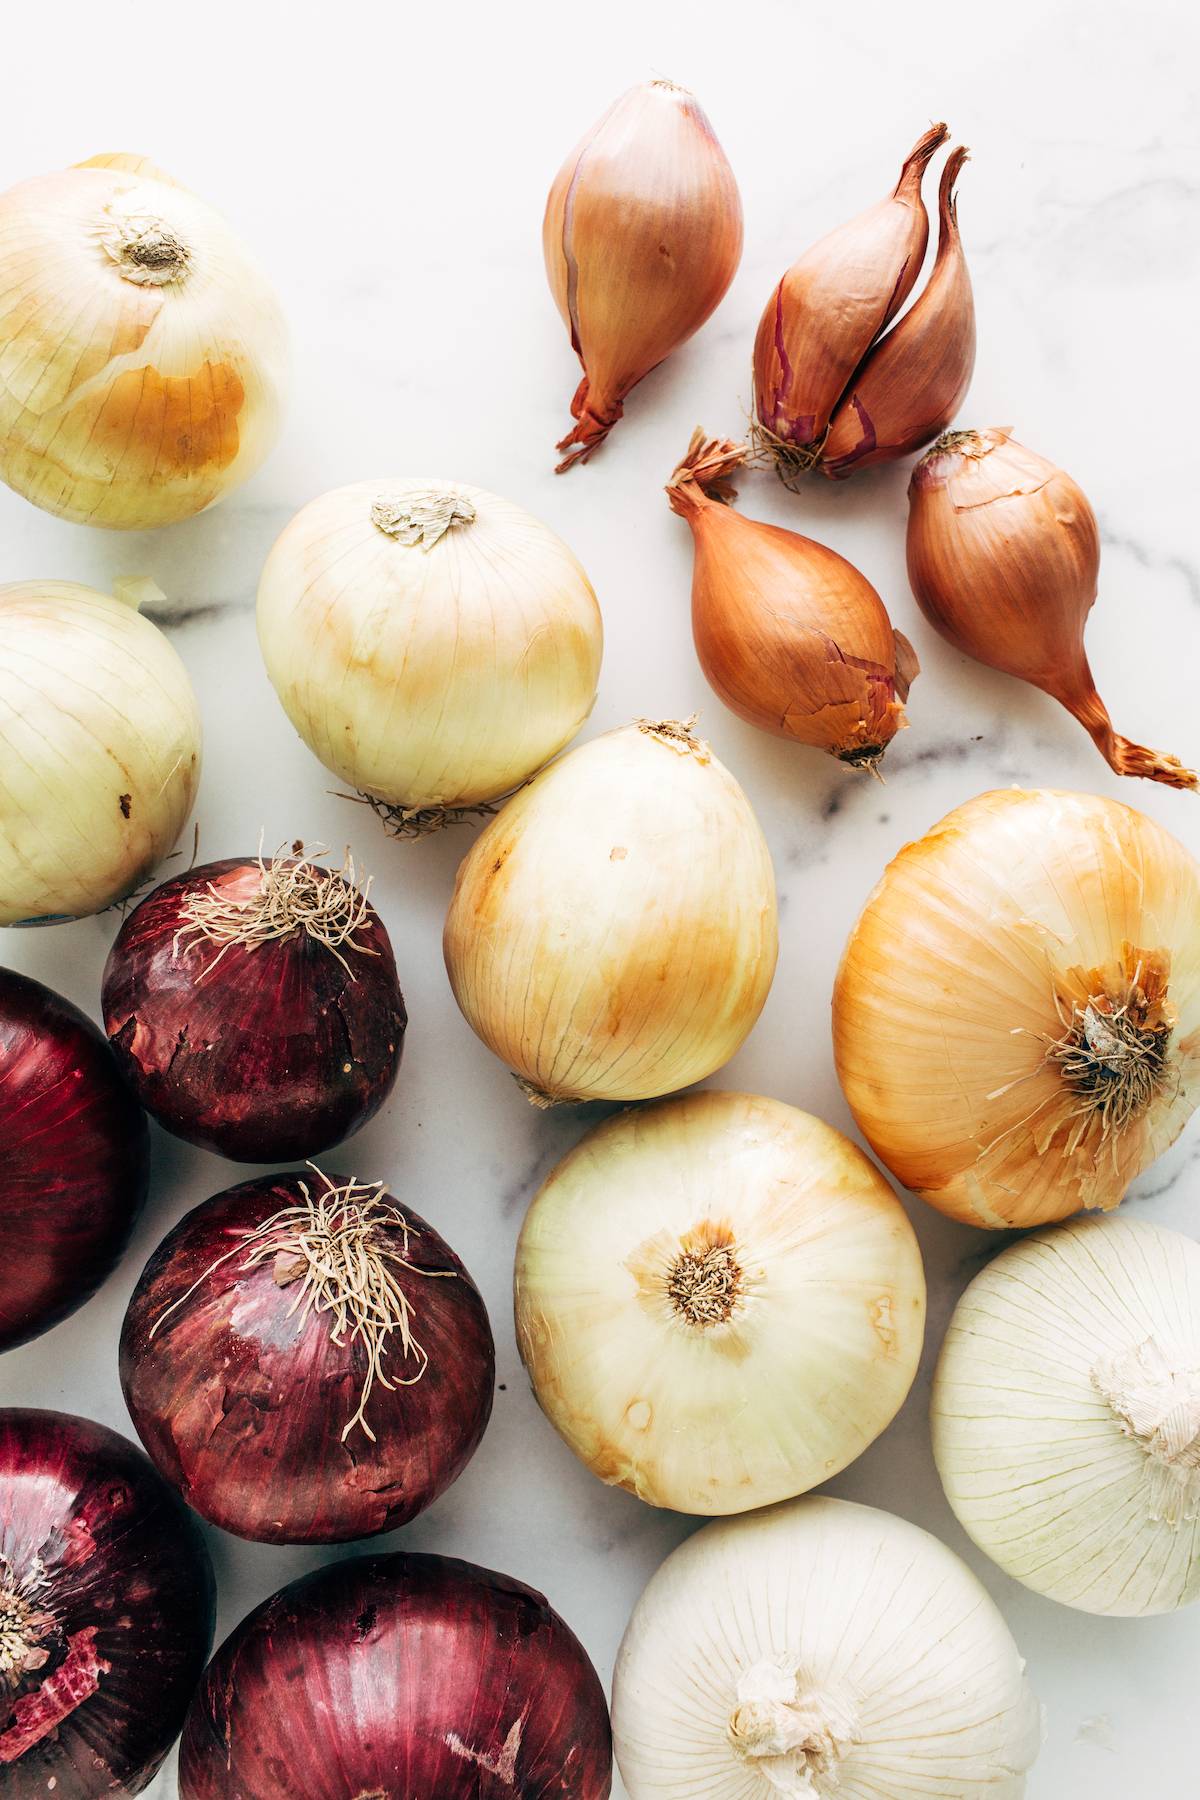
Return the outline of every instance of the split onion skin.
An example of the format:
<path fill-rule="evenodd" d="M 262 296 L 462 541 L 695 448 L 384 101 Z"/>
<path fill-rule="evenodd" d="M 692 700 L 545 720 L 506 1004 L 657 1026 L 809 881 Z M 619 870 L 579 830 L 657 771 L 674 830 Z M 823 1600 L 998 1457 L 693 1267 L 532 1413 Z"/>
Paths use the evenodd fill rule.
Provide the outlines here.
<path fill-rule="evenodd" d="M 1200 1099 L 1200 866 L 1164 828 L 1114 799 L 1052 790 L 1007 790 L 983 794 L 955 811 L 896 856 L 864 907 L 843 955 L 832 1003 L 837 1072 L 856 1121 L 878 1157 L 902 1183 L 951 1217 L 990 1229 L 1027 1228 L 1120 1202 L 1130 1182 L 1175 1140 Z M 1048 1052 L 1084 1022 L 1089 1004 L 1124 1004 L 1139 970 L 1147 1018 L 1161 1048 L 1161 1072 L 1149 1102 L 1117 1127 L 1080 1108 L 1081 1093 Z"/>
<path fill-rule="evenodd" d="M 0 476 L 28 500 L 65 519 L 96 526 L 142 530 L 165 525 L 198 514 L 258 468 L 277 436 L 287 355 L 285 326 L 270 288 L 221 216 L 143 158 L 118 154 L 26 181 L 0 196 Z M 160 242 L 181 246 L 188 262 L 178 278 L 163 283 L 122 273 L 118 220 L 161 226 Z"/>
<path fill-rule="evenodd" d="M 188 899 L 215 889 L 225 900 L 251 899 L 259 889 L 263 866 L 255 858 L 234 858 L 199 866 L 158 886 L 127 917 L 107 958 L 101 990 L 105 1028 L 123 1076 L 148 1111 L 174 1135 L 239 1162 L 280 1162 L 313 1156 L 355 1133 L 380 1109 L 396 1081 L 408 1019 L 386 928 L 372 908 L 354 936 L 337 954 L 299 929 L 288 937 L 254 946 L 224 945 L 193 936 L 177 943 Z"/>
<path fill-rule="evenodd" d="M 446 964 L 456 1001 L 479 1038 L 545 1103 L 580 1100 L 653 1098 L 700 1080 L 728 1061 L 750 1032 L 768 995 L 778 954 L 774 873 L 762 831 L 740 786 L 700 740 L 643 722 L 607 733 L 558 760 L 510 800 L 483 831 L 459 870 L 443 933 Z"/>
<path fill-rule="evenodd" d="M 263 1543 L 334 1543 L 375 1535 L 407 1523 L 450 1486 L 475 1452 L 491 1415 L 495 1349 L 484 1303 L 463 1265 L 436 1231 L 408 1207 L 384 1196 L 410 1223 L 407 1260 L 420 1272 L 400 1275 L 414 1310 L 413 1332 L 430 1359 L 419 1380 L 389 1390 L 376 1379 L 365 1412 L 375 1443 L 357 1425 L 342 1437 L 358 1408 L 368 1365 L 364 1348 L 349 1332 L 335 1344 L 328 1312 L 291 1313 L 299 1290 L 271 1260 L 247 1271 L 244 1234 L 303 1199 L 322 1179 L 310 1172 L 266 1177 L 225 1190 L 188 1213 L 151 1258 L 130 1301 L 121 1336 L 120 1380 L 135 1428 L 156 1467 L 208 1521 L 241 1537 Z M 382 1364 L 383 1376 L 402 1381 L 414 1371 L 394 1336 Z"/>
<path fill-rule="evenodd" d="M 955 1309 L 940 1356 L 931 1403 L 934 1454 L 948 1498 L 964 1530 L 1011 1577 L 1056 1602 L 1101 1616 L 1142 1617 L 1172 1611 L 1200 1597 L 1200 1244 L 1141 1218 L 1080 1219 L 1027 1237 L 1003 1250 L 971 1284 Z"/>
<path fill-rule="evenodd" d="M 0 1187 L 0 1350 L 10 1349 L 40 1335 L 87 1301 L 117 1264 L 146 1198 L 149 1178 L 149 1134 L 144 1114 L 124 1088 L 103 1035 L 81 1011 L 43 985 L 11 970 L 0 969 L 0 1143 L 4 1148 L 4 1171 Z"/>
<path fill-rule="evenodd" d="M 0 1580 L 30 1581 L 29 1597 L 52 1617 L 35 1633 L 35 1652 L 47 1651 L 47 1660 L 17 1676 L 14 1689 L 0 1683 L 0 1791 L 10 1800 L 98 1800 L 145 1791 L 178 1733 L 212 1642 L 215 1592 L 210 1560 L 195 1523 L 136 1447 L 103 1425 L 62 1413 L 17 1408 L 0 1410 Z"/>
<path fill-rule="evenodd" d="M 180 1800 L 343 1800 L 346 1795 L 474 1800 L 510 1795 L 525 1800 L 606 1800 L 611 1792 L 611 1737 L 603 1689 L 582 1645 L 542 1596 L 513 1579 L 450 1558 L 393 1553 L 335 1564 L 294 1582 L 252 1612 L 218 1649 L 189 1713 L 180 1756 Z"/>
<path fill-rule="evenodd" d="M 598 1477 L 656 1505 L 697 1514 L 730 1514 L 795 1495 L 840 1472 L 892 1421 L 914 1380 L 925 1330 L 925 1280 L 916 1237 L 895 1195 L 865 1156 L 830 1126 L 779 1101 L 720 1091 L 682 1096 L 602 1122 L 555 1167 L 532 1202 L 518 1244 L 514 1283 L 518 1347 L 540 1405 L 569 1446 Z M 701 1256 L 715 1246 L 729 1253 L 740 1290 L 727 1319 L 698 1327 L 671 1303 L 669 1282 L 683 1255 Z"/>

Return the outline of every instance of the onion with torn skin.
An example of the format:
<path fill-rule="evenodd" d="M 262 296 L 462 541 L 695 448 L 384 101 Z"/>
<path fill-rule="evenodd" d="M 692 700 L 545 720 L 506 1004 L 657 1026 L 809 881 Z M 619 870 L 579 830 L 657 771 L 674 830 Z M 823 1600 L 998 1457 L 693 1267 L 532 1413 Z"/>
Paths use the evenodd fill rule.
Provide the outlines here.
<path fill-rule="evenodd" d="M 942 1212 L 987 1228 L 1028 1227 L 1062 1219 L 1084 1208 L 1114 1208 L 1133 1179 L 1175 1140 L 1200 1100 L 1200 865 L 1158 824 L 1115 800 L 1070 792 L 1005 790 L 983 794 L 959 808 L 893 859 L 863 910 L 845 949 L 833 997 L 834 1048 L 839 1077 L 859 1127 L 891 1173 Z"/>
<path fill-rule="evenodd" d="M 1007 1573 L 1039 1594 L 1090 1613 L 1126 1617 L 1163 1613 L 1200 1600 L 1200 1244 L 1146 1220 L 1121 1217 L 1072 1221 L 1011 1244 L 974 1279 L 954 1311 L 938 1365 L 931 1407 L 934 1452 L 948 1499 L 965 1530 Z"/>
<path fill-rule="evenodd" d="M 597 1126 L 553 1170 L 530 1205 L 518 1245 L 514 1287 L 518 1346 L 540 1405 L 570 1447 L 595 1474 L 651 1503 L 690 1513 L 736 1513 L 805 1491 L 843 1469 L 892 1421 L 914 1379 L 923 1339 L 926 1285 L 916 1237 L 893 1191 L 864 1155 L 835 1129 L 779 1101 L 725 1092 L 692 1094 L 624 1113 Z"/>
<path fill-rule="evenodd" d="M 286 331 L 273 291 L 220 215 L 145 159 L 124 154 L 97 157 L 67 170 L 25 181 L 0 198 L 0 479 L 40 506 L 75 523 L 142 530 L 193 516 L 257 469 L 277 436 L 286 361 Z"/>

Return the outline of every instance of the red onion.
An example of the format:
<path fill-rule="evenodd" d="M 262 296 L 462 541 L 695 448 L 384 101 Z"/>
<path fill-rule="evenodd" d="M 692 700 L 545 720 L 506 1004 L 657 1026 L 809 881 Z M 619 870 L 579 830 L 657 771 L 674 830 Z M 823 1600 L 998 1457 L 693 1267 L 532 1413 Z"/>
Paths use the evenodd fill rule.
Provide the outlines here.
<path fill-rule="evenodd" d="M 245 1538 L 278 1543 L 346 1541 L 393 1529 L 422 1511 L 457 1478 L 483 1436 L 493 1400 L 494 1346 L 484 1303 L 462 1264 L 432 1227 L 381 1188 L 314 1171 L 256 1179 L 216 1195 L 187 1215 L 153 1255 L 130 1302 L 121 1339 L 121 1380 L 133 1422 L 155 1465 L 206 1519 Z"/>
<path fill-rule="evenodd" d="M 39 1335 L 87 1300 L 110 1272 L 124 1248 L 148 1190 L 149 1136 L 144 1115 L 123 1087 L 101 1032 L 78 1009 L 38 982 L 0 968 L 0 1142 L 4 1172 L 0 1184 L 0 1351 Z"/>
<path fill-rule="evenodd" d="M 605 1800 L 612 1788 L 609 1717 L 601 1684 L 581 1644 L 543 1597 L 513 1579 L 458 1561 L 424 1554 L 361 1557 L 322 1569 L 286 1587 L 249 1615 L 217 1651 L 188 1714 L 180 1765 L 181 1800 L 343 1800 Z"/>
<path fill-rule="evenodd" d="M 387 932 L 355 881 L 352 862 L 338 872 L 301 859 L 237 859 L 211 863 L 169 880 L 147 896 L 124 923 L 103 973 L 104 1022 L 123 1073 L 148 1110 L 174 1134 L 236 1160 L 266 1162 L 308 1157 L 346 1138 L 375 1113 L 395 1083 L 407 1019 Z"/>
<path fill-rule="evenodd" d="M 196 1526 L 138 1449 L 106 1427 L 71 1415 L 20 1408 L 0 1410 L 0 1791 L 6 1800 L 68 1800 L 139 1793 L 148 1785 L 179 1731 L 213 1638 L 214 1583 L 208 1555 Z"/>

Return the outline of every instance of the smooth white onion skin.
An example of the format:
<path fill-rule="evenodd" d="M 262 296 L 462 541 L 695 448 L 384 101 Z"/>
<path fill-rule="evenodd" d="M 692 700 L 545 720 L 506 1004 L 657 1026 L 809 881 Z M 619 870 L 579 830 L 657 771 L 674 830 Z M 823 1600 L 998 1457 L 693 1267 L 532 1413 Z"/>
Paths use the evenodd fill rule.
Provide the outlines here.
<path fill-rule="evenodd" d="M 292 724 L 317 757 L 337 778 L 366 794 L 403 808 L 476 806 L 497 799 L 527 779 L 576 734 L 593 705 L 602 654 L 602 617 L 588 578 L 567 544 L 523 508 L 484 490 L 461 483 L 382 479 L 341 487 L 309 503 L 286 528 L 266 561 L 258 595 L 258 630 L 267 671 Z M 375 507 L 399 508 L 434 492 L 466 506 L 475 516 L 457 520 L 429 545 L 403 541 L 375 521 Z"/>
<path fill-rule="evenodd" d="M 0 587 L 0 925 L 44 923 L 96 913 L 135 890 L 175 846 L 193 805 L 200 769 L 201 726 L 196 699 L 183 664 L 162 631 L 137 613 L 135 605 L 74 582 L 23 582 Z"/>
<path fill-rule="evenodd" d="M 936 1800 L 1020 1800 L 1041 1740 L 1041 1711 L 1023 1674 L 1024 1664 L 999 1612 L 969 1569 L 934 1537 L 887 1513 L 830 1498 L 810 1496 L 704 1527 L 668 1557 L 639 1599 L 622 1644 L 613 1681 L 613 1722 L 618 1761 L 631 1800 Z"/>
<path fill-rule="evenodd" d="M 940 1211 L 987 1228 L 1027 1227 L 1118 1204 L 1131 1181 L 1174 1141 L 1200 1099 L 1200 866 L 1164 828 L 1119 801 L 1082 793 L 1015 789 L 986 793 L 960 807 L 894 859 L 864 907 L 846 948 L 834 992 L 834 1045 L 839 1077 L 859 1126 L 886 1168 Z M 1078 1040 L 1090 1002 L 1124 1003 L 1138 970 L 1144 991 L 1165 989 L 1148 1015 L 1162 1052 L 1154 1092 L 1123 1123 L 1105 1122 L 1095 1099 L 1070 1080 L 1051 1051 L 1067 1036 Z"/>
<path fill-rule="evenodd" d="M 719 1091 L 687 1095 L 618 1115 L 595 1128 L 553 1170 L 530 1206 L 518 1244 L 514 1288 L 518 1345 L 541 1407 L 573 1450 L 600 1478 L 657 1505 L 700 1514 L 736 1513 L 802 1492 L 844 1469 L 891 1421 L 912 1386 L 924 1338 L 925 1282 L 916 1236 L 889 1185 L 850 1140 L 818 1119 L 773 1099 Z M 724 1272 L 732 1290 L 723 1299 L 690 1301 L 686 1284 L 705 1255 Z M 723 1316 L 702 1324 L 705 1306 Z"/>
<path fill-rule="evenodd" d="M 255 471 L 275 441 L 287 358 L 286 330 L 273 292 L 220 214 L 141 158 L 115 155 L 27 181 L 0 195 L 0 478 L 26 498 L 68 521 L 138 530 L 165 525 L 197 514 Z M 128 240 L 139 233 L 150 248 L 131 261 Z"/>
<path fill-rule="evenodd" d="M 775 885 L 769 851 L 750 804 L 736 780 L 698 740 L 670 742 L 637 724 L 604 734 L 564 756 L 513 797 L 480 836 L 460 867 L 443 934 L 445 959 L 455 998 L 475 1033 L 546 1103 L 583 1099 L 632 1100 L 657 1097 L 703 1079 L 727 1062 L 751 1031 L 771 986 L 777 954 Z"/>
<path fill-rule="evenodd" d="M 1174 1231 L 1124 1217 L 1080 1220 L 1033 1235 L 1007 1248 L 972 1282 L 954 1312 L 939 1362 L 932 1399 L 933 1448 L 948 1498 L 965 1530 L 1008 1574 L 1046 1597 L 1096 1615 L 1137 1616 L 1167 1612 L 1200 1599 L 1200 1244 Z"/>

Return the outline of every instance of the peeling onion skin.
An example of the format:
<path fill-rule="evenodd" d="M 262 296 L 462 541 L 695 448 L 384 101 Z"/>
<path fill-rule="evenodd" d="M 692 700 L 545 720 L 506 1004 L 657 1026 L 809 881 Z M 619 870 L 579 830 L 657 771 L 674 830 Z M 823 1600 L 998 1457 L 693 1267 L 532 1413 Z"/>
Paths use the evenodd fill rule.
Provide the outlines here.
<path fill-rule="evenodd" d="M 387 1195 L 410 1223 L 408 1260 L 421 1270 L 453 1270 L 453 1278 L 400 1275 L 414 1310 L 413 1331 L 430 1360 L 418 1382 L 389 1391 L 376 1380 L 365 1412 L 375 1443 L 356 1425 L 343 1444 L 342 1432 L 358 1408 L 366 1370 L 366 1352 L 348 1336 L 340 1346 L 332 1341 L 329 1315 L 311 1311 L 299 1330 L 295 1285 L 279 1286 L 271 1260 L 247 1272 L 240 1235 L 302 1199 L 321 1179 L 307 1172 L 251 1180 L 216 1195 L 189 1213 L 152 1256 L 130 1301 L 121 1336 L 120 1378 L 132 1421 L 155 1466 L 209 1522 L 252 1542 L 331 1544 L 395 1529 L 414 1517 L 455 1481 L 478 1446 L 490 1417 L 494 1385 L 494 1345 L 485 1305 L 461 1262 L 431 1225 Z M 385 1375 L 404 1378 L 414 1371 L 394 1335 L 382 1367 Z M 167 1315 L 195 1283 L 196 1291 Z"/>
<path fill-rule="evenodd" d="M 408 1020 L 386 929 L 372 908 L 355 938 L 373 953 L 341 947 L 354 978 L 335 954 L 302 931 L 252 948 L 233 943 L 213 968 L 222 945 L 194 937 L 175 945 L 186 900 L 212 884 L 227 898 L 252 897 L 260 884 L 260 864 L 253 858 L 216 861 L 167 880 L 140 903 L 123 924 L 106 963 L 101 996 L 105 1027 L 122 1074 L 147 1110 L 171 1133 L 238 1162 L 281 1162 L 313 1156 L 352 1135 L 377 1112 L 395 1084 Z"/>
<path fill-rule="evenodd" d="M 36 1630 L 36 1650 L 50 1652 L 42 1667 L 25 1668 L 13 1690 L 0 1681 L 0 1791 L 10 1800 L 89 1800 L 140 1793 L 149 1785 L 180 1729 L 213 1640 L 215 1590 L 211 1562 L 197 1527 L 136 1446 L 100 1424 L 55 1411 L 0 1409 L 0 1587 L 8 1574 L 19 1583 L 45 1571 L 31 1595 L 52 1621 Z"/>
<path fill-rule="evenodd" d="M 144 1114 L 124 1088 L 102 1034 L 77 1008 L 35 980 L 0 968 L 0 1134 L 4 1163 L 0 1189 L 0 1351 L 34 1339 L 83 1304 L 97 1290 L 119 1259 L 146 1198 L 149 1176 L 149 1134 Z"/>
<path fill-rule="evenodd" d="M 585 1650 L 544 1598 L 514 1579 L 450 1558 L 402 1554 L 356 1559 L 324 1568 L 289 1585 L 247 1616 L 217 1651 L 188 1714 L 180 1761 L 180 1800 L 476 1800 L 606 1800 L 611 1792 L 611 1736 L 604 1692 Z"/>

